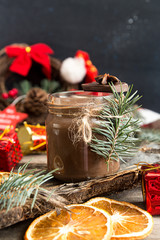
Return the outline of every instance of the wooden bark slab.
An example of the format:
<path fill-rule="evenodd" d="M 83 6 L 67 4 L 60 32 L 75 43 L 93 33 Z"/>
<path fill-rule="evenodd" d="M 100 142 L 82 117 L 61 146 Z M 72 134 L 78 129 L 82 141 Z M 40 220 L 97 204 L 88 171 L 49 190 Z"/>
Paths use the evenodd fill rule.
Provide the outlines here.
<path fill-rule="evenodd" d="M 58 207 L 65 207 L 65 205 L 75 203 L 82 203 L 93 197 L 103 195 L 108 197 L 111 193 L 115 194 L 118 192 L 128 189 L 136 187 L 140 182 L 141 174 L 137 168 L 130 170 L 124 170 L 128 167 L 133 166 L 138 163 L 144 161 L 151 164 L 160 161 L 160 145 L 150 144 L 152 145 L 147 145 L 140 151 L 138 151 L 135 157 L 131 160 L 126 160 L 125 164 L 121 163 L 121 171 L 118 173 L 109 177 L 94 179 L 77 183 L 65 183 L 63 184 L 55 180 L 47 182 L 47 184 L 43 187 L 49 191 L 48 194 L 52 191 L 53 192 L 52 197 L 48 202 L 46 197 L 42 197 L 37 199 L 36 204 L 33 210 L 30 209 L 32 199 L 28 200 L 25 206 L 12 209 L 8 212 L 4 211 L 0 211 L 0 229 L 4 228 L 11 225 L 29 218 L 33 218 L 51 210 Z M 28 165 L 28 169 L 47 170 L 47 155 L 35 155 L 33 156 L 25 156 L 19 165 L 22 165 L 30 160 L 30 164 Z"/>
<path fill-rule="evenodd" d="M 63 208 L 68 204 L 77 203 L 82 203 L 93 197 L 98 196 L 105 194 L 106 195 L 127 189 L 132 188 L 137 185 L 140 181 L 140 175 L 139 170 L 136 168 L 132 170 L 123 171 L 109 177 L 107 177 L 85 181 L 77 183 L 73 183 L 61 184 L 57 186 L 53 186 L 53 183 L 51 182 L 46 186 L 46 190 L 48 189 L 48 197 L 52 191 L 53 192 L 52 197 L 48 200 L 46 196 L 46 192 L 44 194 L 41 190 L 40 195 L 37 199 L 35 206 L 31 212 L 30 206 L 31 206 L 32 199 L 29 199 L 26 204 L 22 207 L 18 207 L 14 208 L 7 212 L 3 211 L 0 211 L 0 229 L 11 225 L 29 218 L 33 218 L 43 214 L 58 207 Z"/>
<path fill-rule="evenodd" d="M 78 183 L 70 183 L 61 185 L 55 189 L 55 193 L 65 198 L 70 202 L 68 203 L 82 203 L 87 200 L 93 197 L 105 194 L 106 195 L 127 189 L 131 188 L 137 185 L 140 179 L 139 171 L 136 167 L 135 169 L 126 171 L 123 171 L 109 177 L 102 178 L 98 179 L 95 179 Z"/>

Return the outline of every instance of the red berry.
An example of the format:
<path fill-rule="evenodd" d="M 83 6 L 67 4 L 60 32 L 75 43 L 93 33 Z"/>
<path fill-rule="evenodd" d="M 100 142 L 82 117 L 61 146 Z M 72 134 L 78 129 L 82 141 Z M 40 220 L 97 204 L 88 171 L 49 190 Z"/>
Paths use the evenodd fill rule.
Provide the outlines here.
<path fill-rule="evenodd" d="M 7 99 L 9 97 L 8 94 L 9 93 L 2 93 L 2 97 L 3 99 Z"/>
<path fill-rule="evenodd" d="M 14 97 L 14 93 L 11 89 L 8 93 L 9 97 Z"/>
<path fill-rule="evenodd" d="M 14 91 L 15 95 L 19 94 L 18 93 L 18 89 L 17 88 L 13 88 L 12 91 Z"/>
<path fill-rule="evenodd" d="M 15 88 L 14 88 L 8 92 L 9 97 L 13 97 L 12 98 L 16 97 L 16 96 L 18 92 L 19 91 Z"/>

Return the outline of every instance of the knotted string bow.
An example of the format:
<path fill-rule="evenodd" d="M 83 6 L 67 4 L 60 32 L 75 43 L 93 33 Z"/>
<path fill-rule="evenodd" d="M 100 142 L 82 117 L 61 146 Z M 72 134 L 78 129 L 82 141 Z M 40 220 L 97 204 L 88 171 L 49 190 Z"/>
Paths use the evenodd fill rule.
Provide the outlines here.
<path fill-rule="evenodd" d="M 54 53 L 52 49 L 45 44 L 41 43 L 39 43 L 31 46 L 25 47 L 13 46 L 9 46 L 5 47 L 6 55 L 7 53 L 8 57 L 15 58 L 10 67 L 10 71 L 17 73 L 23 76 L 27 76 L 32 65 L 32 60 L 42 65 L 43 68 L 42 69 L 43 73 L 50 79 L 51 77 L 51 69 L 50 60 L 48 54 L 52 54 Z"/>

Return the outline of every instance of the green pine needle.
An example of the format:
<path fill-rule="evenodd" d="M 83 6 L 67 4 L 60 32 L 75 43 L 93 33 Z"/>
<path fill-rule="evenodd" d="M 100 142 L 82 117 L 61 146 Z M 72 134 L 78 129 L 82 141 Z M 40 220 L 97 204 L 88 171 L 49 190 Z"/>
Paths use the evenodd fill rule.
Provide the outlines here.
<path fill-rule="evenodd" d="M 97 126 L 92 129 L 94 134 L 90 146 L 92 151 L 105 158 L 108 163 L 111 160 L 120 160 L 124 161 L 122 157 L 128 157 L 133 156 L 137 149 L 136 143 L 139 140 L 135 137 L 136 133 L 140 131 L 140 122 L 138 119 L 134 119 L 133 114 L 135 109 L 134 105 L 140 98 L 136 91 L 132 95 L 132 90 L 133 86 L 129 87 L 129 88 L 125 96 L 122 91 L 119 94 L 112 83 L 111 87 L 113 94 L 113 98 L 104 97 L 104 104 L 100 113 L 98 117 L 99 119 Z"/>
<path fill-rule="evenodd" d="M 47 181 L 53 178 L 53 177 L 52 173 L 57 170 L 55 170 L 45 174 L 45 170 L 39 172 L 35 174 L 35 170 L 31 170 L 26 172 L 26 169 L 28 165 L 28 164 L 29 163 L 25 164 L 21 167 L 19 167 L 17 174 L 13 173 L 13 171 L 10 172 L 9 177 L 6 181 L 6 178 L 2 179 L 2 184 L 0 184 L 0 209 L 6 209 L 7 211 L 12 208 L 15 207 L 19 206 L 23 206 L 26 202 L 31 196 L 32 194 L 33 198 L 31 208 L 33 208 L 35 203 L 36 199 L 39 189 L 42 189 L 41 185 Z"/>

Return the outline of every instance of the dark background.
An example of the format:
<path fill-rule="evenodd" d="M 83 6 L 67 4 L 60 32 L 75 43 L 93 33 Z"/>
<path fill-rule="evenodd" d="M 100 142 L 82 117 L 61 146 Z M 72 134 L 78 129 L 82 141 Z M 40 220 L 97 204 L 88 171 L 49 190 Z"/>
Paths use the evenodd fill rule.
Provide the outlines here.
<path fill-rule="evenodd" d="M 139 91 L 139 94 L 144 96 L 141 101 L 144 107 L 160 112 L 160 53 L 160 0 L 26 0 L 0 0 L 0 48 L 12 43 L 25 43 L 32 44 L 40 42 L 48 44 L 55 52 L 55 57 L 62 60 L 68 57 L 73 57 L 76 51 L 80 49 L 88 52 L 93 63 L 98 69 L 100 74 L 109 73 L 118 77 L 121 81 L 125 81 L 130 84 L 134 83 L 134 89 Z"/>

